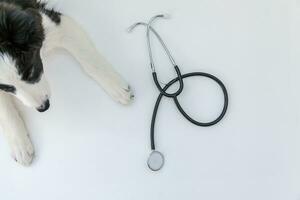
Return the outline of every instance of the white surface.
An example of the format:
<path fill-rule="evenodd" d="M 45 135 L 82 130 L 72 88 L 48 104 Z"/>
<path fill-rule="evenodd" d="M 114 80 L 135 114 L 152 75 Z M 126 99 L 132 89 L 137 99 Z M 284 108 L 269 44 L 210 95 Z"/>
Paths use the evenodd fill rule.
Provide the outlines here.
<path fill-rule="evenodd" d="M 65 0 L 56 2 L 56 7 L 67 14 L 76 18 L 86 29 L 99 49 L 130 82 L 136 92 L 136 101 L 129 107 L 123 107 L 111 101 L 103 91 L 92 81 L 82 74 L 78 64 L 64 52 L 59 52 L 48 59 L 46 71 L 50 80 L 53 94 L 51 110 L 43 115 L 32 110 L 24 109 L 27 123 L 36 148 L 37 158 L 31 168 L 24 168 L 11 161 L 7 145 L 1 135 L 0 148 L 0 198 L 4 200 L 29 199 L 34 200 L 97 199 L 114 200 L 164 200 L 168 199 L 207 200 L 300 200 L 299 123 L 299 43 L 299 11 L 300 3 L 292 0 L 255 0 L 249 1 L 223 0 L 163 0 L 144 1 L 138 0 L 112 0 L 108 1 L 90 0 L 86 3 L 80 0 Z M 198 128 L 185 121 L 175 108 L 171 100 L 164 100 L 158 116 L 157 126 L 158 148 L 166 155 L 166 165 L 160 173 L 153 173 L 148 170 L 146 162 L 149 152 L 149 129 L 152 110 L 157 94 L 152 82 L 145 43 L 145 30 L 141 28 L 130 35 L 125 32 L 126 28 L 136 21 L 145 20 L 162 11 L 172 14 L 172 20 L 158 22 L 156 26 L 171 49 L 183 72 L 202 71 L 213 73 L 222 79 L 227 86 L 230 94 L 230 105 L 228 115 L 219 125 L 211 128 Z M 186 90 L 180 99 L 185 108 L 190 111 L 199 119 L 210 119 L 216 115 L 222 99 L 216 86 L 210 82 L 200 79 L 186 82 Z M 171 77 L 172 70 L 158 50 L 159 60 L 160 76 L 164 81 Z"/>

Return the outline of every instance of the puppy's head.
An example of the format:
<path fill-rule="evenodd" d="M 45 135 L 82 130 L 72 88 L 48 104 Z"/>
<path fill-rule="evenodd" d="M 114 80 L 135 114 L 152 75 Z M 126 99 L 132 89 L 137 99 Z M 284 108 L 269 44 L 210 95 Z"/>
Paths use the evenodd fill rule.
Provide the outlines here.
<path fill-rule="evenodd" d="M 17 98 L 26 105 L 34 108 L 41 112 L 46 111 L 49 107 L 49 102 L 50 94 L 48 84 L 44 76 L 43 69 L 43 65 L 40 54 L 41 49 L 44 39 L 44 32 L 42 24 L 42 19 L 38 11 L 33 8 L 29 8 L 25 9 L 14 5 L 4 3 L 0 3 L 0 55 L 1 53 L 0 62 L 0 90 L 9 93 Z"/>

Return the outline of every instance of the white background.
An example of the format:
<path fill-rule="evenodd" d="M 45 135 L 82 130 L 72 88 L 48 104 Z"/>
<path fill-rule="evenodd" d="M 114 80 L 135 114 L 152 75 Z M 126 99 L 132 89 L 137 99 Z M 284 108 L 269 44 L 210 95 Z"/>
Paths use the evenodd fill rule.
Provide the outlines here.
<path fill-rule="evenodd" d="M 52 106 L 49 112 L 42 114 L 30 109 L 24 108 L 25 118 L 35 146 L 37 157 L 33 165 L 27 169 L 18 165 L 10 158 L 7 143 L 0 136 L 0 199 L 5 200 L 29 199 L 34 200 L 80 200 L 84 199 L 95 200 L 103 199 L 108 200 L 183 200 L 300 200 L 300 142 L 299 111 L 300 87 L 299 50 L 300 2 L 289 0 L 146 0 L 62 0 L 54 3 L 55 7 L 76 19 L 85 28 L 100 51 L 131 84 L 136 94 L 136 101 L 130 106 L 124 107 L 114 102 L 92 81 L 83 74 L 78 64 L 65 51 L 58 52 L 48 58 L 45 64 L 48 77 L 51 83 L 53 96 L 51 100 Z M 210 128 L 196 127 L 189 123 L 179 114 L 171 100 L 163 100 L 157 121 L 157 147 L 166 155 L 166 165 L 161 172 L 153 173 L 148 170 L 146 163 L 149 152 L 149 127 L 153 106 L 158 93 L 152 82 L 145 42 L 145 29 L 141 27 L 131 34 L 126 33 L 126 28 L 136 21 L 145 20 L 160 12 L 171 13 L 172 19 L 159 21 L 155 26 L 166 40 L 183 72 L 202 71 L 213 73 L 223 80 L 229 90 L 230 98 L 230 106 L 226 118 L 217 126 Z M 198 119 L 209 120 L 216 116 L 222 104 L 222 97 L 217 86 L 211 82 L 204 79 L 186 80 L 186 89 L 180 98 L 184 108 Z M 162 83 L 175 76 L 159 48 L 154 48 Z"/>

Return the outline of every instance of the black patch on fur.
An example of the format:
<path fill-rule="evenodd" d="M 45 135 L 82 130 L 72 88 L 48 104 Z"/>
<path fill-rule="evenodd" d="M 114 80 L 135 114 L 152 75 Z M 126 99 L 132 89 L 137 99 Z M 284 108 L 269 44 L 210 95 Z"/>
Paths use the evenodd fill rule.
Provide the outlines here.
<path fill-rule="evenodd" d="M 37 1 L 35 0 L 0 0 L 0 3 L 4 3 L 12 5 L 21 7 L 23 9 L 32 8 L 36 8 Z"/>
<path fill-rule="evenodd" d="M 56 11 L 53 9 L 47 9 L 46 6 L 48 4 L 39 2 L 38 5 L 40 10 L 45 14 L 54 22 L 58 25 L 60 24 L 61 20 L 61 15 L 62 15 L 61 13 Z"/>
<path fill-rule="evenodd" d="M 42 0 L 0 0 L 0 3 L 4 3 L 17 6 L 24 10 L 25 9 L 35 9 L 40 11 L 47 15 L 51 20 L 57 24 L 60 24 L 61 20 L 61 16 L 62 14 L 60 12 L 56 11 L 53 9 L 48 9 L 47 7 L 47 3 L 43 2 L 40 1 Z"/>
<path fill-rule="evenodd" d="M 15 87 L 10 85 L 0 84 L 0 90 L 2 90 L 2 91 L 15 94 L 16 92 L 16 88 Z"/>
<path fill-rule="evenodd" d="M 35 0 L 0 0 L 0 53 L 3 55 L 8 54 L 16 63 L 18 72 L 24 82 L 33 84 L 39 81 L 43 72 L 43 66 L 40 55 L 40 50 L 43 44 L 45 38 L 42 23 L 42 18 L 40 12 L 48 12 L 48 17 L 52 12 L 46 9 L 44 4 L 39 3 Z M 52 17 L 57 23 L 59 19 L 55 19 L 54 13 Z"/>

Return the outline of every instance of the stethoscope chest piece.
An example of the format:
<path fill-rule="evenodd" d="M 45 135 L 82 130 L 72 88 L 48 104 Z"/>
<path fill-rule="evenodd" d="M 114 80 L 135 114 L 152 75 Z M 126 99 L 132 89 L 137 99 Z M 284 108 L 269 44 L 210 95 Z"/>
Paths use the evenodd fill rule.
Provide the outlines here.
<path fill-rule="evenodd" d="M 147 163 L 149 168 L 153 171 L 158 171 L 162 169 L 164 165 L 165 160 L 163 154 L 157 151 L 152 151 L 152 152 L 149 157 Z"/>

